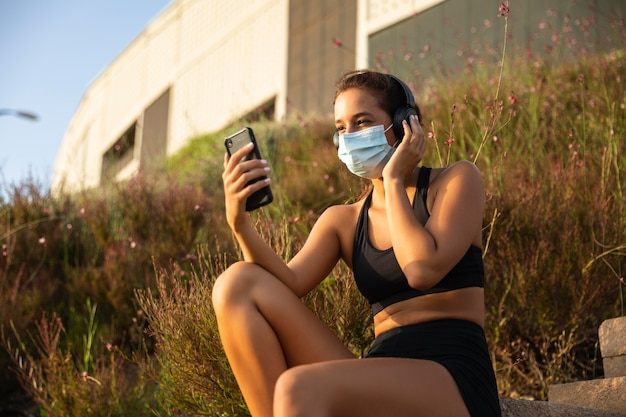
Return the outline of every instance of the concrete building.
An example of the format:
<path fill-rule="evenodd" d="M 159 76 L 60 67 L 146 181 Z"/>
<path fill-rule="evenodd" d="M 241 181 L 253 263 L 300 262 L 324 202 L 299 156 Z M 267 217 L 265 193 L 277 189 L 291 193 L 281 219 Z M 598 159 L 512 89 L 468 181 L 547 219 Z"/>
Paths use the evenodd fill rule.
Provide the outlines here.
<path fill-rule="evenodd" d="M 193 137 L 217 130 L 244 116 L 262 115 L 281 120 L 292 114 L 331 114 L 334 81 L 345 71 L 367 67 L 390 71 L 407 80 L 419 97 L 419 83 L 434 73 L 455 72 L 498 60 L 503 36 L 503 19 L 499 18 L 499 0 L 175 0 L 102 73 L 88 88 L 66 132 L 55 163 L 52 192 L 70 192 L 125 178 L 176 151 Z M 626 12 L 626 2 L 619 0 L 512 0 L 509 36 L 518 43 L 513 53 L 527 49 L 544 50 L 550 45 L 561 45 L 560 57 L 564 59 L 581 51 L 554 40 L 567 24 L 584 39 L 585 32 L 594 31 L 594 40 L 610 36 Z M 610 41 L 581 45 L 590 51 L 596 48 L 616 48 Z"/>

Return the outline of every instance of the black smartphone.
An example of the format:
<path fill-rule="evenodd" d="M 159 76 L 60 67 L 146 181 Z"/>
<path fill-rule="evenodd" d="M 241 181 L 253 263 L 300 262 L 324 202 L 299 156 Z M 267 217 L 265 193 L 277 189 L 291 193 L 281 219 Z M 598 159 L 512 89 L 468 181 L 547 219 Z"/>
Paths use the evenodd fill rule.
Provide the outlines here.
<path fill-rule="evenodd" d="M 250 127 L 246 127 L 241 130 L 227 137 L 224 142 L 229 157 L 238 150 L 250 143 L 254 144 L 253 150 L 241 160 L 243 161 L 255 158 L 256 159 L 261 159 L 261 155 L 253 131 Z M 246 201 L 246 211 L 253 211 L 274 201 L 270 186 L 268 185 L 253 193 Z M 250 181 L 247 185 L 248 185 L 267 178 L 266 176 L 261 176 Z"/>

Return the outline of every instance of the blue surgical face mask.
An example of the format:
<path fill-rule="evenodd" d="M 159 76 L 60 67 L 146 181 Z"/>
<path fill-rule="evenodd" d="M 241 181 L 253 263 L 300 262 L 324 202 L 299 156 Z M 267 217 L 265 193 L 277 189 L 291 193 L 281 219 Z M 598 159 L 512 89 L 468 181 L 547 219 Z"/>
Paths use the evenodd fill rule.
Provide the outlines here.
<path fill-rule="evenodd" d="M 393 122 L 386 130 L 383 125 L 378 125 L 373 127 L 350 133 L 345 133 L 339 136 L 339 141 L 338 154 L 339 158 L 347 167 L 352 173 L 360 177 L 370 179 L 382 178 L 382 170 L 394 152 L 396 148 L 389 145 L 385 134 L 393 125 Z"/>

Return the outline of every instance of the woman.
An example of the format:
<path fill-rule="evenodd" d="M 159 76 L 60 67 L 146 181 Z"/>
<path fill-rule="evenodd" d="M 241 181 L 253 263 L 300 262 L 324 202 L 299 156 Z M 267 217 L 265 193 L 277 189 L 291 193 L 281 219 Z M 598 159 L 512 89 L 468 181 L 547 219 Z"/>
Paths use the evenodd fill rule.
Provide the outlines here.
<path fill-rule="evenodd" d="M 360 71 L 347 74 L 337 82 L 334 106 L 338 155 L 353 173 L 371 179 L 372 193 L 354 204 L 330 207 L 319 217 L 302 249 L 286 264 L 256 232 L 245 210 L 245 199 L 270 180 L 247 185 L 250 180 L 269 173 L 267 161 L 254 160 L 240 162 L 250 147 L 225 158 L 223 178 L 225 190 L 227 220 L 243 251 L 244 261 L 232 265 L 216 281 L 212 295 L 223 347 L 252 415 L 281 417 L 308 416 L 393 416 L 500 416 L 496 384 L 483 331 L 484 301 L 481 241 L 484 194 L 480 173 L 474 165 L 464 160 L 446 168 L 432 169 L 418 166 L 426 146 L 418 108 L 408 87 L 395 77 L 371 71 Z M 372 305 L 376 338 L 365 359 L 357 359 L 300 300 L 330 273 L 340 258 L 352 267 L 358 287 Z"/>

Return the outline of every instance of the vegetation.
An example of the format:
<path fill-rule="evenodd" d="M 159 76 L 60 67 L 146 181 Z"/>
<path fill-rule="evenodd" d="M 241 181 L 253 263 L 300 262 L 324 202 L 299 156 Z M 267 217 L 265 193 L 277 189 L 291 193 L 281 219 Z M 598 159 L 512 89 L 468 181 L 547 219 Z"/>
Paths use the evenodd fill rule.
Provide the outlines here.
<path fill-rule="evenodd" d="M 70 196 L 51 196 L 33 181 L 5 187 L 10 201 L 0 203 L 0 310 L 3 350 L 0 357 L 2 397 L 15 393 L 18 381 L 44 416 L 248 415 L 220 345 L 210 299 L 213 279 L 240 255 L 225 224 L 221 181 L 223 138 L 236 127 L 195 139 L 156 174 L 136 176 L 133 180 Z M 484 237 L 486 275 L 486 330 L 501 397 L 545 399 L 549 384 L 602 377 L 596 330 L 603 320 L 624 314 L 626 254 L 626 99 L 623 93 L 626 70 L 623 48 L 601 55 L 585 56 L 575 64 L 556 64 L 542 57 L 509 58 L 501 74 L 476 64 L 470 76 L 456 76 L 421 84 L 416 92 L 425 115 L 424 129 L 433 142 L 424 164 L 437 167 L 461 159 L 473 159 L 483 173 L 487 192 Z M 338 160 L 332 142 L 332 120 L 310 118 L 277 123 L 269 121 L 252 123 L 264 154 L 271 162 L 275 202 L 252 215 L 264 237 L 286 260 L 298 251 L 315 219 L 329 205 L 347 202 L 360 194 L 365 184 L 348 173 Z M 304 300 L 359 355 L 373 339 L 368 306 L 353 284 L 347 266 L 340 264 L 322 285 Z M 0 405 L 7 415 L 10 403 Z"/>

